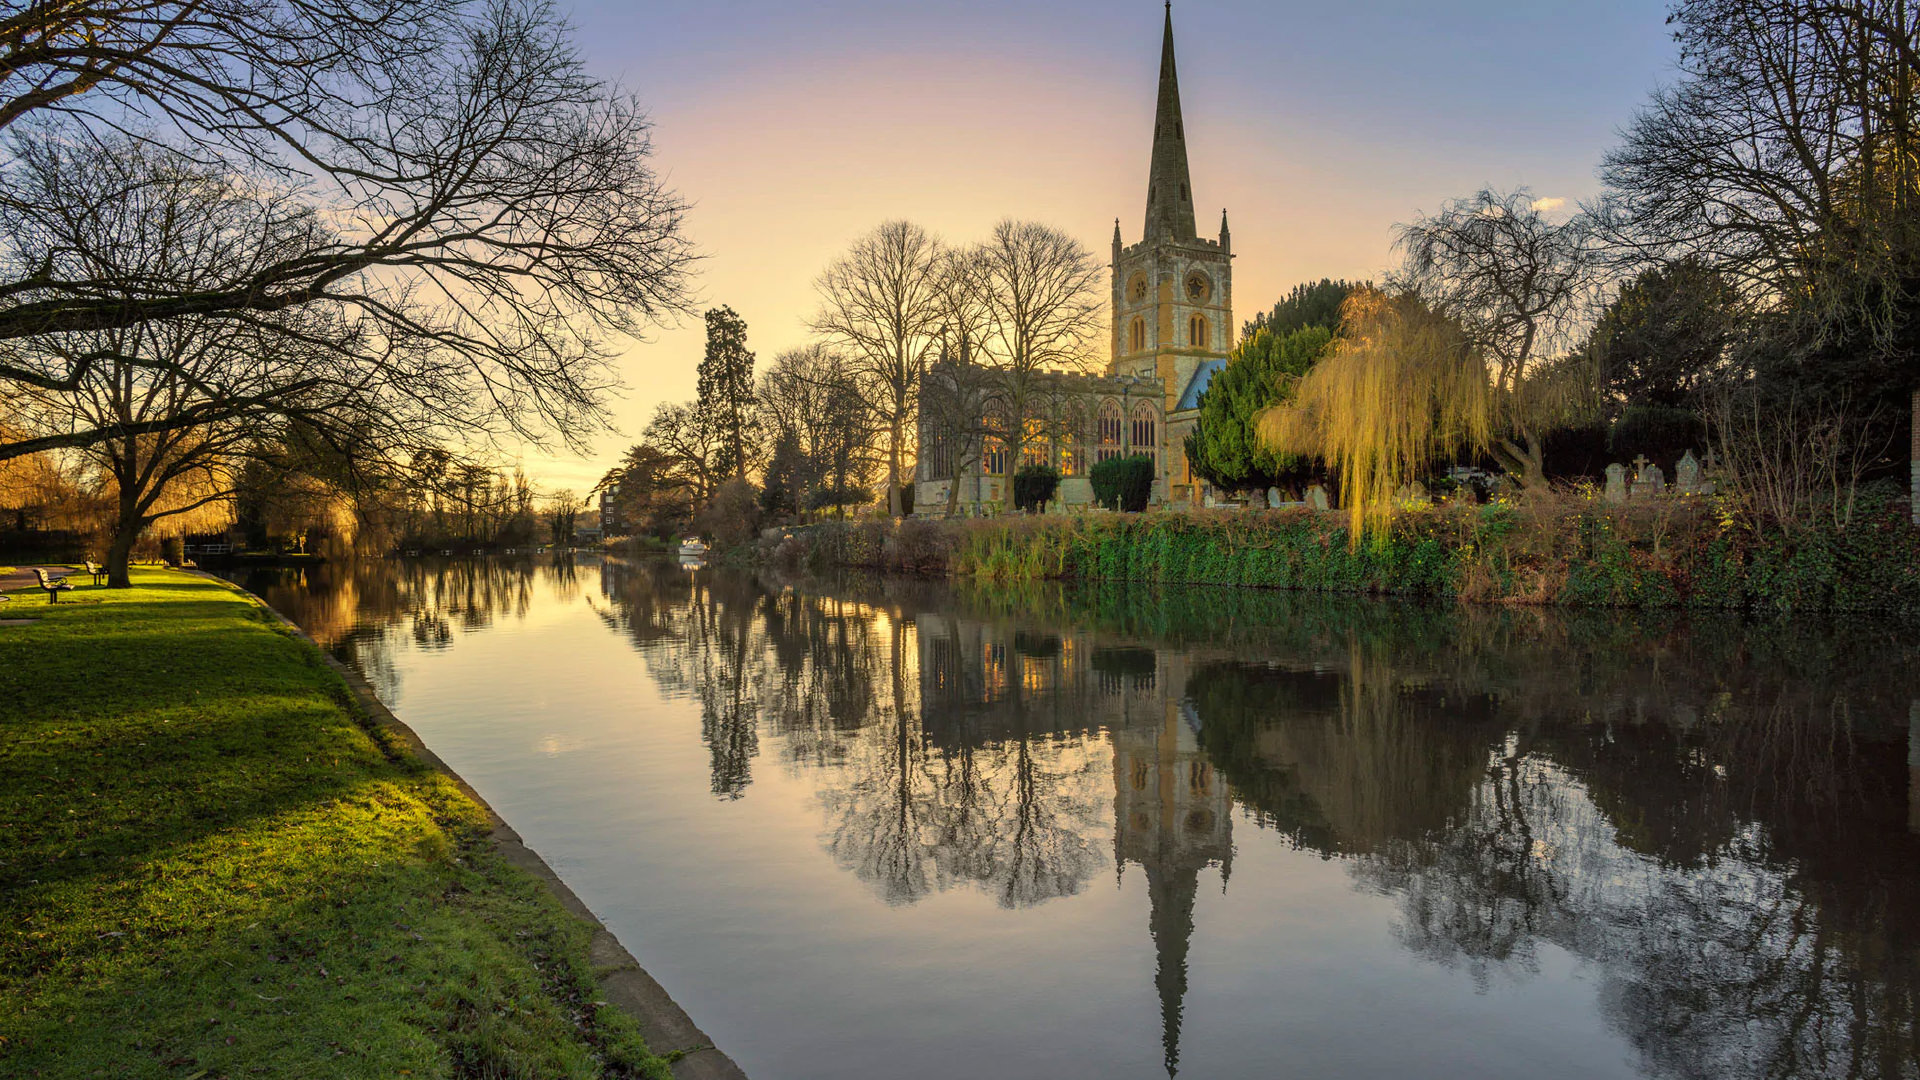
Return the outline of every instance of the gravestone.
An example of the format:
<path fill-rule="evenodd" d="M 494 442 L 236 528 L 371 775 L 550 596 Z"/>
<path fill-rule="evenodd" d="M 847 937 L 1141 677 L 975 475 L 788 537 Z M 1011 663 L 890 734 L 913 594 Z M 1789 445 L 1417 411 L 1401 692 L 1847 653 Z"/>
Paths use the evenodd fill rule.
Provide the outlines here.
<path fill-rule="evenodd" d="M 1638 499 L 1659 496 L 1666 493 L 1666 484 L 1663 470 L 1656 464 L 1649 463 L 1643 455 L 1635 461 L 1641 466 L 1635 477 L 1631 497 Z"/>
<path fill-rule="evenodd" d="M 1431 498 L 1430 494 L 1423 482 L 1415 479 L 1410 486 L 1410 498 L 1414 501 L 1424 504 L 1430 502 Z"/>
<path fill-rule="evenodd" d="M 1276 487 L 1271 487 L 1267 490 L 1266 497 L 1266 504 L 1268 508 L 1272 508 L 1279 507 L 1285 500 L 1280 490 Z"/>
<path fill-rule="evenodd" d="M 1321 484 L 1314 484 L 1307 489 L 1305 501 L 1311 509 L 1325 511 L 1330 509 L 1330 504 L 1327 492 Z"/>
<path fill-rule="evenodd" d="M 1689 448 L 1676 465 L 1675 480 L 1676 491 L 1684 495 L 1695 495 L 1702 494 L 1701 465 Z"/>
<path fill-rule="evenodd" d="M 1605 497 L 1608 502 L 1617 504 L 1627 502 L 1628 494 L 1625 466 L 1616 462 L 1606 466 L 1606 477 Z"/>

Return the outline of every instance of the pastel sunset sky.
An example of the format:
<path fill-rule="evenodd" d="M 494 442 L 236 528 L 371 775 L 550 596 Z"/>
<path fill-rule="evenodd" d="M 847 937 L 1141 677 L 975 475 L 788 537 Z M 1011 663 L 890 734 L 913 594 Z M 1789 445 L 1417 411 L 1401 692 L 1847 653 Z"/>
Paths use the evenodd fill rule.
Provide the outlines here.
<path fill-rule="evenodd" d="M 806 340 L 818 271 L 854 237 L 889 218 L 908 218 L 955 242 L 978 238 L 1003 216 L 1041 220 L 1072 232 L 1104 260 L 1116 216 L 1129 244 L 1141 233 L 1163 10 L 1160 0 L 981 0 L 932 2 L 721 0 L 668 4 L 578 0 L 566 5 L 591 69 L 642 97 L 655 119 L 655 165 L 693 205 L 687 231 L 703 255 L 696 286 L 701 308 L 727 303 L 744 317 L 761 364 Z M 1180 80 L 1201 232 L 1215 230 L 1221 207 L 1231 211 L 1239 323 L 1298 282 L 1323 277 L 1376 277 L 1390 264 L 1391 226 L 1483 186 L 1530 186 L 1539 196 L 1575 202 L 1596 192 L 1595 166 L 1638 104 L 1673 71 L 1664 0 L 1355 0 L 1190 0 L 1173 6 Z M 544 487 L 586 490 L 640 432 L 657 402 L 691 398 L 705 334 L 697 315 L 628 345 L 619 368 L 628 389 L 614 411 L 621 434 L 598 439 L 594 457 L 528 455 L 524 465 Z"/>

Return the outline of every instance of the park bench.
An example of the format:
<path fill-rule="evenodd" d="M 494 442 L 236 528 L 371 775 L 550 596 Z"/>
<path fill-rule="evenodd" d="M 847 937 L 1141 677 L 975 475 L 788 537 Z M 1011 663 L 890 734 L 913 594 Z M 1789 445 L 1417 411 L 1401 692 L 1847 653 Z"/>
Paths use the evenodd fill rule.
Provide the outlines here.
<path fill-rule="evenodd" d="M 99 585 L 108 575 L 108 571 L 104 566 L 97 564 L 90 560 L 86 560 L 84 564 L 86 571 L 92 578 L 92 584 Z"/>
<path fill-rule="evenodd" d="M 50 577 L 44 568 L 37 567 L 33 569 L 38 579 L 39 587 L 47 592 L 49 599 L 49 603 L 57 603 L 59 593 L 63 591 L 71 591 L 74 587 L 64 576 L 56 577 Z"/>

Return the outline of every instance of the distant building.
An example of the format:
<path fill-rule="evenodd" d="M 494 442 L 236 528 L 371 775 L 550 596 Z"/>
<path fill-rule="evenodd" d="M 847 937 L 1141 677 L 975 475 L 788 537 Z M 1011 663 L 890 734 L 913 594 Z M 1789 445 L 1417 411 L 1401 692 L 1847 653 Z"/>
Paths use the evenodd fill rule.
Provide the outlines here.
<path fill-rule="evenodd" d="M 961 378 L 929 379 L 923 391 L 920 425 L 921 448 L 914 505 L 921 514 L 941 514 L 951 499 L 966 511 L 1011 501 L 1006 479 L 1022 464 L 1050 464 L 1064 476 L 1059 498 L 1071 507 L 1092 502 L 1087 472 L 1097 461 L 1140 452 L 1153 457 L 1158 470 L 1152 498 L 1161 505 L 1200 505 L 1206 487 L 1190 473 L 1183 442 L 1197 421 L 1200 394 L 1226 362 L 1234 343 L 1230 230 L 1223 210 L 1218 240 L 1198 237 L 1169 9 L 1165 30 L 1143 238 L 1127 247 L 1117 219 L 1112 242 L 1110 359 L 1103 375 L 1056 374 L 1047 389 L 1053 412 L 1025 442 L 1021 462 L 1012 462 L 1000 440 L 959 430 L 951 418 L 970 416 L 967 402 L 930 402 L 926 395 L 955 385 L 990 408 L 989 378 L 969 378 L 963 373 L 976 370 L 965 355 L 941 358 Z"/>
<path fill-rule="evenodd" d="M 620 486 L 617 482 L 605 486 L 599 491 L 597 515 L 599 538 L 610 536 L 629 536 L 633 531 L 627 522 L 618 502 Z"/>

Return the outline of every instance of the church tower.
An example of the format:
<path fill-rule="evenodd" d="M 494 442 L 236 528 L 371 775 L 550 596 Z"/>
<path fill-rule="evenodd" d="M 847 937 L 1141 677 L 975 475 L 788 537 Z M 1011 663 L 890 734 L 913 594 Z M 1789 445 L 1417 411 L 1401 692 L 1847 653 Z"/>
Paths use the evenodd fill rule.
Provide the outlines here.
<path fill-rule="evenodd" d="M 1178 86 L 1170 1 L 1167 7 L 1143 236 L 1139 243 L 1125 247 L 1118 220 L 1114 226 L 1112 266 L 1112 346 L 1109 374 L 1157 377 L 1163 381 L 1167 413 L 1174 413 L 1197 375 L 1210 375 L 1207 361 L 1224 361 L 1233 345 L 1230 237 L 1224 210 L 1218 240 L 1199 238 Z M 1168 459 L 1169 480 L 1174 480 L 1185 464 Z M 1181 456 L 1170 438 L 1167 459 Z"/>

